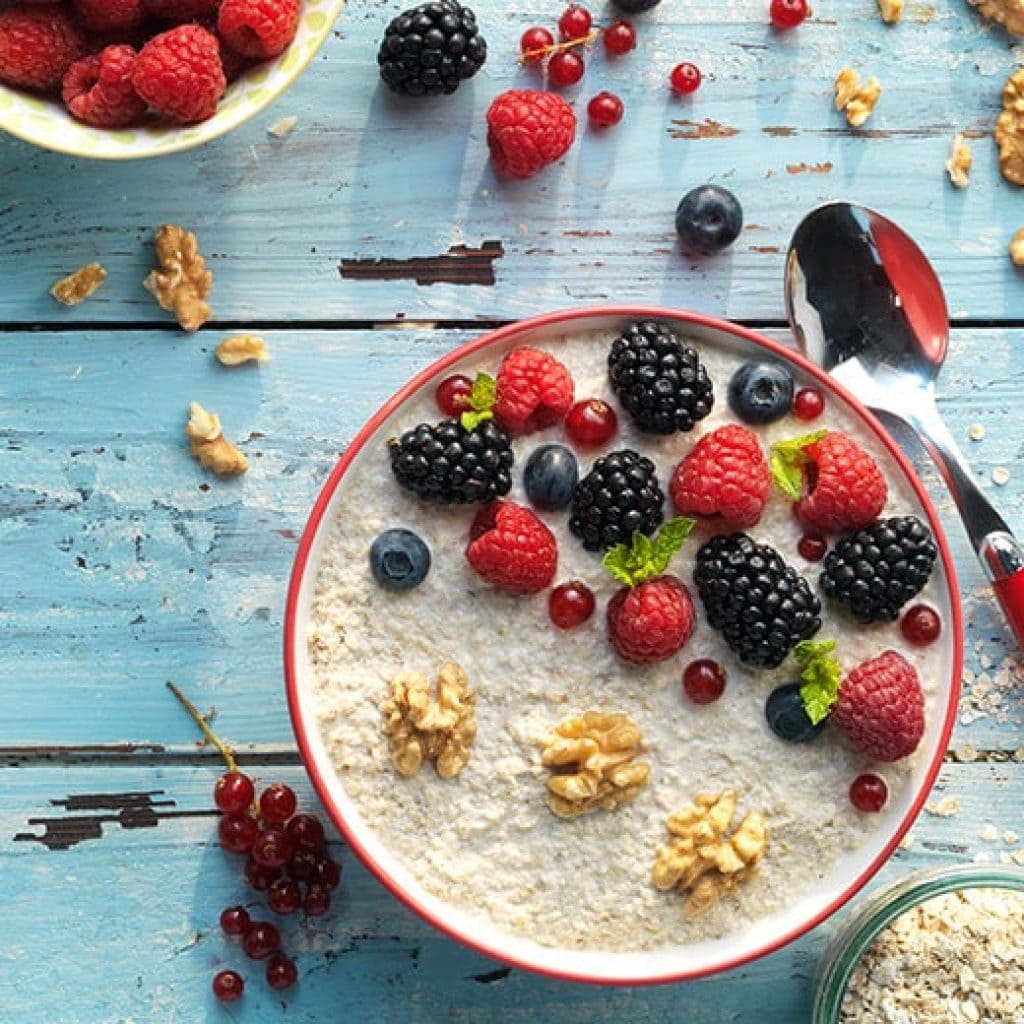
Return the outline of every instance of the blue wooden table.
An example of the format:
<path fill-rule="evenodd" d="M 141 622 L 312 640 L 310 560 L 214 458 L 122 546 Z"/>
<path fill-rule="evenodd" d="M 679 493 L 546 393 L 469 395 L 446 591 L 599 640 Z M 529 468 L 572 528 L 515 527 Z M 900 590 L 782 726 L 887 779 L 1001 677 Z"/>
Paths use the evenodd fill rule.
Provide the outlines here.
<path fill-rule="evenodd" d="M 236 745 L 248 772 L 290 783 L 311 803 L 284 706 L 280 648 L 286 579 L 306 514 L 332 463 L 365 418 L 413 372 L 490 324 L 565 306 L 637 299 L 731 316 L 784 340 L 781 281 L 784 246 L 802 211 L 838 195 L 876 205 L 911 229 L 938 268 L 955 323 L 940 405 L 978 475 L 1018 530 L 1024 530 L 1023 278 L 1005 254 L 1010 235 L 1024 223 L 1024 195 L 1000 179 L 990 131 L 1015 55 L 1002 31 L 989 29 L 959 0 L 909 0 L 903 24 L 884 27 L 871 0 L 823 0 L 812 21 L 784 37 L 768 29 L 765 6 L 670 0 L 638 20 L 640 49 L 614 63 L 595 53 L 575 104 L 606 87 L 624 98 L 626 120 L 601 136 L 585 129 L 564 163 L 522 184 L 496 180 L 487 158 L 482 112 L 497 91 L 534 82 L 514 60 L 525 27 L 557 20 L 559 3 L 477 4 L 490 46 L 490 61 L 475 81 L 448 99 L 399 104 L 378 88 L 374 50 L 396 2 L 350 0 L 320 58 L 273 108 L 227 138 L 196 151 L 143 164 L 103 165 L 67 159 L 0 137 L 0 909 L 0 1020 L 103 1021 L 604 1022 L 805 1021 L 827 925 L 752 966 L 699 983 L 627 991 L 568 985 L 508 970 L 445 940 L 388 896 L 334 838 L 345 872 L 341 900 L 316 926 L 286 925 L 302 981 L 283 999 L 254 978 L 243 1002 L 224 1010 L 209 995 L 216 965 L 240 959 L 215 926 L 219 909 L 246 897 L 237 870 L 215 844 L 210 788 L 221 767 L 163 685 L 173 677 Z M 1024 678 L 1019 660 L 934 471 L 922 467 L 953 541 L 966 605 L 966 685 L 959 728 L 926 812 L 881 879 L 929 865 L 1024 856 L 1006 833 L 1024 834 Z M 154 227 L 165 221 L 195 227 L 214 274 L 214 321 L 193 338 L 176 331 L 142 288 Z M 698 263 L 681 255 L 671 216 L 682 192 L 709 179 L 729 186 L 744 202 L 747 227 L 728 255 Z M 217 410 L 250 459 L 250 473 L 234 481 L 210 479 L 188 455 L 181 429 L 191 399 Z M 867 130 L 853 133 L 831 108 L 832 78 L 844 63 L 880 77 L 885 91 Z M 264 369 L 222 370 L 210 356 L 217 341 L 240 326 L 263 333 L 274 358 Z M 63 310 L 46 293 L 53 279 L 94 258 L 111 272 L 106 287 L 79 309 Z M 973 140 L 976 164 L 968 190 L 953 191 L 942 171 L 954 130 Z M 707 80 L 692 99 L 672 99 L 664 85 L 671 65 L 696 59 Z M 483 250 L 467 283 L 441 283 L 452 246 Z M 276 140 L 265 129 L 286 114 L 298 118 L 292 135 Z M 1010 470 L 1005 487 L 991 483 L 996 467 Z"/>

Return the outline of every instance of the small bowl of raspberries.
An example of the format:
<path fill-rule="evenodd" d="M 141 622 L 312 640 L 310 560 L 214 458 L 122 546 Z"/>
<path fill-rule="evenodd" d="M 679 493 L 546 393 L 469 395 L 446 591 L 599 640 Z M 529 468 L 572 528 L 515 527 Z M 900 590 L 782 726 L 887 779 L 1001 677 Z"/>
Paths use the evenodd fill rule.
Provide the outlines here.
<path fill-rule="evenodd" d="M 266 107 L 298 77 L 326 38 L 345 0 L 31 0 L 21 0 L 0 9 L 0 129 L 44 148 L 71 155 L 103 159 L 127 159 L 157 156 L 187 149 L 223 135 Z"/>

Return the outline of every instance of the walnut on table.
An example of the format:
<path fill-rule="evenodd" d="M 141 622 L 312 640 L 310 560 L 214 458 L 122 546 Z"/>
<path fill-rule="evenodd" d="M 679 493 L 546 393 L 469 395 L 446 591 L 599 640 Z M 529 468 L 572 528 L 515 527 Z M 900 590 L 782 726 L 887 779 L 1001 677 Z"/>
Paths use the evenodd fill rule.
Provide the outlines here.
<path fill-rule="evenodd" d="M 97 262 L 91 262 L 55 282 L 50 289 L 50 294 L 58 301 L 68 306 L 76 306 L 94 294 L 108 277 L 105 268 Z"/>
<path fill-rule="evenodd" d="M 155 235 L 155 244 L 159 267 L 151 271 L 144 281 L 144 286 L 155 297 L 162 308 L 174 313 L 181 327 L 190 332 L 198 330 L 211 316 L 211 309 L 206 300 L 212 286 L 212 273 L 206 269 L 204 257 L 199 253 L 196 235 L 176 225 L 165 224 L 158 228 Z"/>
<path fill-rule="evenodd" d="M 199 461 L 202 466 L 220 475 L 234 475 L 246 472 L 248 465 L 247 457 L 233 444 L 224 437 L 219 417 L 215 414 L 207 411 L 197 402 L 190 403 L 189 418 L 185 428 L 185 434 L 189 437 L 191 454 Z"/>
<path fill-rule="evenodd" d="M 1011 259 L 1015 266 L 1024 267 L 1024 228 L 1020 228 L 1014 235 L 1009 246 L 1009 251 Z"/>
<path fill-rule="evenodd" d="M 560 723 L 546 739 L 542 754 L 542 765 L 553 771 L 548 780 L 548 806 L 559 817 L 573 817 L 599 809 L 609 811 L 635 797 L 650 779 L 650 764 L 634 761 L 642 747 L 642 731 L 625 713 L 590 711 Z"/>
<path fill-rule="evenodd" d="M 231 367 L 250 361 L 261 363 L 269 361 L 270 356 L 263 338 L 257 335 L 249 334 L 241 334 L 228 337 L 222 340 L 215 349 L 215 355 L 218 361 L 223 365 Z"/>
<path fill-rule="evenodd" d="M 973 156 L 970 146 L 965 142 L 962 133 L 956 133 L 953 138 L 951 154 L 945 165 L 950 181 L 954 187 L 961 189 L 966 187 L 969 183 L 969 174 L 973 161 Z"/>
<path fill-rule="evenodd" d="M 875 76 L 871 76 L 867 82 L 862 82 L 859 73 L 848 67 L 844 67 L 837 76 L 834 83 L 835 99 L 835 110 L 844 112 L 847 121 L 851 127 L 861 127 L 872 113 L 882 91 L 881 84 Z"/>
<path fill-rule="evenodd" d="M 900 21 L 903 12 L 904 4 L 903 0 L 877 0 L 877 4 L 881 18 L 886 24 L 894 24 Z"/>
<path fill-rule="evenodd" d="M 445 780 L 456 776 L 468 762 L 477 730 L 474 709 L 474 695 L 463 669 L 453 661 L 443 664 L 438 675 L 436 700 L 432 698 L 430 682 L 422 672 L 405 670 L 392 679 L 390 695 L 381 706 L 384 732 L 388 736 L 391 761 L 396 771 L 403 776 L 411 776 L 417 773 L 424 761 L 433 761 L 437 774 Z"/>
<path fill-rule="evenodd" d="M 697 796 L 694 802 L 669 816 L 665 824 L 672 836 L 668 844 L 657 850 L 652 876 L 653 885 L 660 890 L 678 889 L 688 894 L 683 910 L 687 917 L 697 916 L 707 911 L 727 892 L 752 878 L 767 849 L 769 836 L 767 823 L 760 813 L 752 811 L 745 816 L 731 835 L 726 835 L 736 813 L 737 795 L 734 789 L 726 789 L 716 795 L 704 793 Z"/>
<path fill-rule="evenodd" d="M 1003 26 L 1008 33 L 1018 36 L 1024 36 L 1024 0 L 968 0 L 985 18 Z"/>
<path fill-rule="evenodd" d="M 1024 185 L 1024 68 L 1020 68 L 1009 77 L 1002 92 L 1002 111 L 996 121 L 993 132 L 993 137 L 999 149 L 999 165 L 1005 179 L 1017 185 Z"/>

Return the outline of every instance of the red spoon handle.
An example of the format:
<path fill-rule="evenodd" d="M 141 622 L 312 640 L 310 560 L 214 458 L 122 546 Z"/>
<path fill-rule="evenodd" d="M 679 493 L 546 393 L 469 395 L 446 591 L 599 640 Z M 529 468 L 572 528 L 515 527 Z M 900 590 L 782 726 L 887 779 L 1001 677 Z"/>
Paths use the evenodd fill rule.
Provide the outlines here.
<path fill-rule="evenodd" d="M 1011 575 L 993 582 L 994 591 L 1019 645 L 1024 649 L 1024 569 L 1019 569 Z"/>

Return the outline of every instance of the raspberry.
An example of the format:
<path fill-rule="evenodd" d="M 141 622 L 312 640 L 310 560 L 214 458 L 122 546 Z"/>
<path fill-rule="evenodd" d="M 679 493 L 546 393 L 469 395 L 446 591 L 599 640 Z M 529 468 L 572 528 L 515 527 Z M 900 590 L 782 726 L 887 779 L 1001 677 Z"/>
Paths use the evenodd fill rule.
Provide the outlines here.
<path fill-rule="evenodd" d="M 564 365 L 548 353 L 529 347 L 520 347 L 507 354 L 500 365 L 496 379 L 496 401 L 493 414 L 505 429 L 513 433 L 529 433 L 562 421 L 574 403 L 574 385 L 571 375 Z"/>
<path fill-rule="evenodd" d="M 107 36 L 112 35 L 123 36 L 134 32 L 141 27 L 147 16 L 143 0 L 73 0 L 73 8 L 83 25 L 92 32 Z"/>
<path fill-rule="evenodd" d="M 576 116 L 566 101 L 552 93 L 533 90 L 508 90 L 493 100 L 487 112 L 488 144 L 492 159 L 502 173 L 514 178 L 527 178 L 563 156 L 570 148 L 575 138 Z"/>
<path fill-rule="evenodd" d="M 146 12 L 149 16 L 172 25 L 184 24 L 191 22 L 203 22 L 210 18 L 215 19 L 218 11 L 219 0 L 143 0 Z"/>
<path fill-rule="evenodd" d="M 804 472 L 804 492 L 796 506 L 796 515 L 805 526 L 824 532 L 841 532 L 860 529 L 874 521 L 882 511 L 887 497 L 887 488 L 884 477 L 872 457 L 844 433 L 831 431 L 819 441 L 807 446 L 804 450 L 809 461 Z"/>
<path fill-rule="evenodd" d="M 634 588 L 622 587 L 609 601 L 606 614 L 609 637 L 618 655 L 626 661 L 642 664 L 664 661 L 678 652 L 691 636 L 694 624 L 694 610 L 690 595 L 684 584 L 675 576 L 662 575 L 641 583 Z"/>
<path fill-rule="evenodd" d="M 138 55 L 132 73 L 132 81 L 137 93 L 151 107 L 169 120 L 184 124 L 204 121 L 215 113 L 218 101 L 226 86 L 217 38 L 199 25 L 189 24 L 179 26 L 150 39 Z"/>
<path fill-rule="evenodd" d="M 136 93 L 131 81 L 131 74 L 137 56 L 134 49 L 127 45 L 114 45 L 74 63 L 65 74 L 62 85 L 62 98 L 69 112 L 79 121 L 98 128 L 119 128 L 128 126 L 139 120 L 145 112 L 146 104 Z"/>
<path fill-rule="evenodd" d="M 85 42 L 68 13 L 58 6 L 27 6 L 19 5 L 0 11 L 0 82 L 36 90 L 45 91 L 58 87 L 66 71 L 85 51 Z"/>
<path fill-rule="evenodd" d="M 917 672 L 903 656 L 892 650 L 887 650 L 877 657 L 861 663 L 847 674 L 840 686 L 836 702 L 832 710 L 832 723 L 856 749 L 879 761 L 895 761 L 907 756 L 917 749 L 924 732 L 924 700 Z"/>
<path fill-rule="evenodd" d="M 512 502 L 496 501 L 481 509 L 472 524 L 466 556 L 474 570 L 483 578 L 498 588 L 518 593 L 535 593 L 550 585 L 557 567 L 557 547 L 555 538 L 546 525 L 529 509 Z"/>
<path fill-rule="evenodd" d="M 299 17 L 299 0 L 223 0 L 219 10 L 217 22 L 219 33 L 232 48 L 243 55 L 261 60 L 276 57 L 286 49 L 296 34 Z"/>
<path fill-rule="evenodd" d="M 720 428 L 702 438 L 676 468 L 670 482 L 669 488 L 675 507 L 680 514 L 699 517 L 718 516 L 727 525 L 743 528 L 754 526 L 760 519 L 771 488 L 771 475 L 757 438 L 750 430 L 738 425 L 730 425 Z"/>

